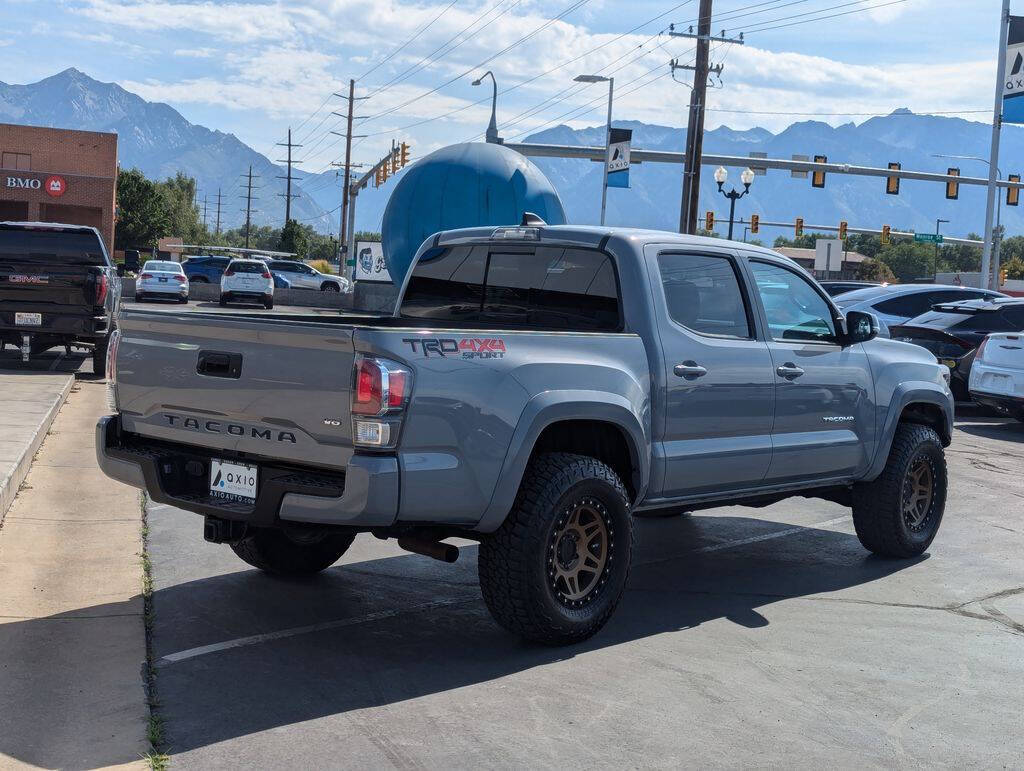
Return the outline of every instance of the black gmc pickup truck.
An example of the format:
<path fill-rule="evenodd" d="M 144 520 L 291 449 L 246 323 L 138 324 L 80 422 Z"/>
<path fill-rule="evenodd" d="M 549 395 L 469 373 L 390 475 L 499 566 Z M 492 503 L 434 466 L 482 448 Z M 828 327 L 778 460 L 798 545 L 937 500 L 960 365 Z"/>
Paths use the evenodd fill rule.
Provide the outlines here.
<path fill-rule="evenodd" d="M 10 344 L 21 350 L 23 362 L 31 356 L 57 346 L 86 348 L 92 351 L 94 372 L 101 375 L 104 371 L 108 343 L 120 301 L 120 280 L 97 230 L 91 227 L 50 223 L 0 222 L 0 350 Z"/>

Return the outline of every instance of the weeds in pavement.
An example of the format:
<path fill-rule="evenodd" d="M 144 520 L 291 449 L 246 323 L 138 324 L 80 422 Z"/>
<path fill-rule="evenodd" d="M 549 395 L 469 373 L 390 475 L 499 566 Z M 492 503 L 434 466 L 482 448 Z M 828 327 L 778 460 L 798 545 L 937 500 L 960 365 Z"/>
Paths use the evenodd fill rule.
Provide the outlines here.
<path fill-rule="evenodd" d="M 141 520 L 143 591 L 146 658 L 145 669 L 145 685 L 149 715 L 147 723 L 147 738 L 151 749 L 144 757 L 150 768 L 156 771 L 163 771 L 169 767 L 169 757 L 165 751 L 165 741 L 163 720 L 159 712 L 152 639 L 154 615 L 152 597 L 153 591 L 152 568 L 148 553 L 148 540 L 149 532 L 146 509 L 147 497 L 144 491 L 140 500 Z"/>

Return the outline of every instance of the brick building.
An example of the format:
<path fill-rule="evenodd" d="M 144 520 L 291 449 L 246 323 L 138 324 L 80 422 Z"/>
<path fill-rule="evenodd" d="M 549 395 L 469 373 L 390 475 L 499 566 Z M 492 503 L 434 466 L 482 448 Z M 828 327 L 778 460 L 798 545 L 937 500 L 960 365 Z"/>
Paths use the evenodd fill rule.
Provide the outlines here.
<path fill-rule="evenodd" d="M 0 220 L 58 222 L 94 226 L 100 231 L 112 255 L 117 171 L 117 134 L 6 124 L 0 123 Z"/>

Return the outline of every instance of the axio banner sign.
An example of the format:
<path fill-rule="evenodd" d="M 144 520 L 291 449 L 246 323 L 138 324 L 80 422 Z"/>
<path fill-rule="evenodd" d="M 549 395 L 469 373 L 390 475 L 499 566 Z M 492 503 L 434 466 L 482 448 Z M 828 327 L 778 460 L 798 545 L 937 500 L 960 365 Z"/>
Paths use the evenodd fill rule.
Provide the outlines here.
<path fill-rule="evenodd" d="M 606 161 L 607 165 L 607 187 L 629 188 L 630 145 L 632 129 L 610 128 L 609 145 Z"/>
<path fill-rule="evenodd" d="M 1024 17 L 1018 16 L 1010 16 L 1005 66 L 1005 71 L 1003 97 L 1003 121 L 1011 123 L 1024 123 Z"/>
<path fill-rule="evenodd" d="M 368 281 L 393 283 L 386 264 L 383 253 L 382 243 L 377 241 L 356 241 L 355 276 L 356 281 Z"/>

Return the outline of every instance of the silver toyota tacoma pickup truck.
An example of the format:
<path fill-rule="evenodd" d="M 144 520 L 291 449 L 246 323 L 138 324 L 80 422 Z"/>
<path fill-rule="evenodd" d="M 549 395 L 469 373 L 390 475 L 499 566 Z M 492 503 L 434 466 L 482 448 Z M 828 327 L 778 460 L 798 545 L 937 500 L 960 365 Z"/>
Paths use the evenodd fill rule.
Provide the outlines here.
<path fill-rule="evenodd" d="M 550 644 L 572 643 L 594 634 L 610 617 L 623 591 L 630 565 L 634 516 L 736 504 L 762 506 L 794 495 L 821 498 L 850 506 L 859 540 L 871 552 L 898 559 L 922 553 L 933 540 L 943 515 L 948 481 L 943 448 L 950 443 L 954 406 L 945 369 L 923 348 L 876 337 L 878 324 L 868 312 L 843 314 L 797 264 L 769 250 L 739 243 L 651 231 L 565 226 L 522 226 L 448 231 L 433 236 L 419 249 L 392 316 L 317 316 L 124 310 L 107 364 L 117 413 L 100 419 L 96 437 L 98 461 L 108 476 L 147 491 L 151 499 L 204 516 L 206 539 L 227 544 L 247 563 L 276 574 L 316 573 L 336 562 L 360 531 L 393 539 L 410 551 L 452 561 L 459 551 L 442 539 L 457 536 L 479 541 L 478 570 L 484 600 L 497 622 L 517 635 Z"/>

